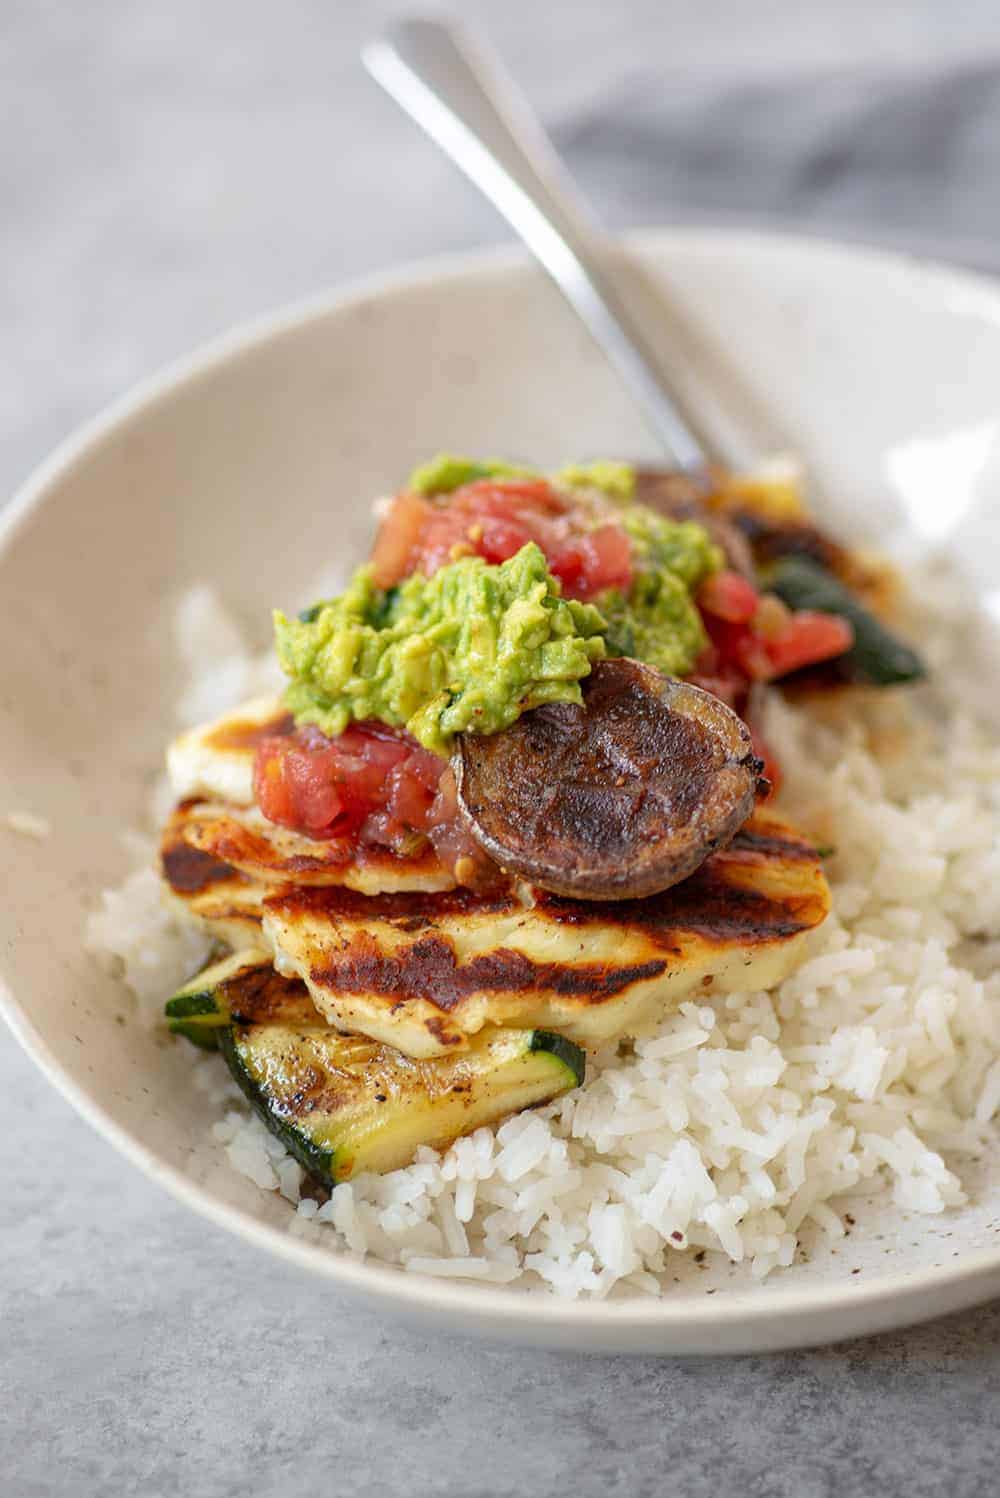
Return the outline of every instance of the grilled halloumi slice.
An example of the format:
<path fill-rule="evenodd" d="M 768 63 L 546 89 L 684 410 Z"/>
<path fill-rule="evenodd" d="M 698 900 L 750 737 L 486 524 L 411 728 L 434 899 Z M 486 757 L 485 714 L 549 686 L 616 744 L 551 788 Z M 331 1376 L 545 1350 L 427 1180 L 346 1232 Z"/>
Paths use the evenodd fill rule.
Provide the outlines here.
<path fill-rule="evenodd" d="M 589 1048 L 637 1029 L 698 991 L 771 987 L 793 970 L 806 936 L 829 912 L 830 894 L 816 853 L 793 829 L 772 814 L 760 811 L 726 849 L 712 857 L 688 880 L 646 900 L 587 903 L 536 892 L 526 901 L 513 892 L 482 896 L 463 890 L 430 896 L 407 893 L 366 898 L 344 888 L 288 886 L 263 901 L 263 934 L 280 972 L 304 978 L 317 1009 L 335 1026 L 386 1043 L 418 1059 L 461 1049 L 485 1025 L 537 1027 L 556 1031 Z"/>
<path fill-rule="evenodd" d="M 261 697 L 209 724 L 180 735 L 167 749 L 168 778 L 180 803 L 172 827 L 188 846 L 265 883 L 337 884 L 367 895 L 406 890 L 428 893 L 454 889 L 455 879 L 427 843 L 413 855 L 398 855 L 374 847 L 345 863 L 336 845 L 299 834 L 268 821 L 254 804 L 252 780 L 255 751 L 262 738 L 289 731 L 292 721 L 278 699 Z"/>
<path fill-rule="evenodd" d="M 214 802 L 195 801 L 178 806 L 174 820 L 180 836 L 189 847 L 227 864 L 249 877 L 268 884 L 337 885 L 367 895 L 405 891 L 431 893 L 454 889 L 456 880 L 427 843 L 413 854 L 399 855 L 377 847 L 367 848 L 345 863 L 339 850 L 322 840 L 312 839 L 268 821 L 259 810 Z"/>
<path fill-rule="evenodd" d="M 192 847 L 183 838 L 183 812 L 182 808 L 168 820 L 161 838 L 160 857 L 161 871 L 170 901 L 215 939 L 236 949 L 260 943 L 262 901 L 270 887 L 248 878 L 227 864 Z"/>
<path fill-rule="evenodd" d="M 238 811 L 196 804 L 178 806 L 165 826 L 161 840 L 161 871 L 171 899 L 212 936 L 236 948 L 259 938 L 262 902 L 269 893 L 291 881 L 300 884 L 329 882 L 330 876 L 364 895 L 401 890 L 430 892 L 454 888 L 454 880 L 441 866 L 430 848 L 405 860 L 374 849 L 362 861 L 345 866 L 325 866 L 321 858 L 322 845 L 273 827 L 256 813 L 246 813 L 243 819 Z M 306 844 L 303 852 L 297 851 L 296 842 Z M 268 840 L 271 832 L 277 836 L 274 845 Z M 252 823 L 260 820 L 260 833 Z"/>

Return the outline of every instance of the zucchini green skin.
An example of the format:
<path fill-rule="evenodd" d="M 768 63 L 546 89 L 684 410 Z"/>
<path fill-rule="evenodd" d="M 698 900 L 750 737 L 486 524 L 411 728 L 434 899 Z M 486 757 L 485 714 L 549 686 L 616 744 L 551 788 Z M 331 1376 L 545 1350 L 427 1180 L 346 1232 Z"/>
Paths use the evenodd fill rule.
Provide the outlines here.
<path fill-rule="evenodd" d="M 220 1047 L 233 1076 L 257 1114 L 313 1178 L 331 1186 L 367 1171 L 382 1173 L 410 1164 L 418 1146 L 444 1147 L 458 1136 L 570 1091 L 582 1082 L 585 1069 L 584 1051 L 563 1037 L 540 1031 L 492 1031 L 474 1038 L 466 1052 L 420 1063 L 382 1046 L 320 1026 L 235 1025 L 220 1031 Z"/>
<path fill-rule="evenodd" d="M 257 1115 L 271 1132 L 281 1141 L 289 1152 L 307 1172 L 319 1182 L 330 1185 L 335 1183 L 333 1151 L 314 1142 L 304 1129 L 284 1120 L 278 1112 L 268 1091 L 264 1088 L 245 1059 L 245 1046 L 240 1043 L 245 1037 L 245 1032 L 241 1035 L 236 1027 L 228 1027 L 219 1032 L 218 1046 L 235 1081 Z"/>
<path fill-rule="evenodd" d="M 171 1018 L 168 1022 L 168 1028 L 171 1033 L 183 1037 L 197 1047 L 207 1051 L 216 1051 L 219 1047 L 220 1024 L 212 1015 L 194 1015 Z"/>
<path fill-rule="evenodd" d="M 569 1091 L 584 1081 L 585 1052 L 564 1037 L 540 1030 L 492 1030 L 475 1037 L 465 1052 L 429 1061 L 417 1061 L 362 1037 L 344 1035 L 327 1025 L 314 1007 L 303 982 L 275 974 L 270 954 L 252 947 L 210 965 L 181 988 L 165 1005 L 169 1028 L 203 1049 L 219 1049 L 236 1081 L 257 1114 L 313 1178 L 330 1186 L 366 1170 L 384 1172 L 409 1163 L 420 1144 L 447 1145 L 457 1136 Z"/>
<path fill-rule="evenodd" d="M 531 1031 L 531 1050 L 548 1052 L 563 1063 L 575 1079 L 573 1086 L 582 1085 L 585 1079 L 586 1057 L 582 1048 L 566 1038 L 555 1033 L 542 1030 Z"/>
<path fill-rule="evenodd" d="M 208 1050 L 217 1050 L 220 1030 L 230 1023 L 231 1011 L 230 997 L 235 987 L 243 992 L 247 978 L 262 974 L 271 968 L 271 956 L 261 949 L 249 948 L 212 963 L 183 985 L 165 1004 L 165 1013 L 169 1029 L 172 1033 L 181 1035 L 200 1048 Z"/>
<path fill-rule="evenodd" d="M 918 654 L 888 630 L 835 576 L 814 561 L 802 556 L 781 557 L 767 568 L 764 574 L 765 584 L 791 608 L 829 613 L 846 618 L 854 629 L 854 645 L 840 659 L 853 680 L 883 686 L 913 682 L 927 676 L 926 666 Z"/>

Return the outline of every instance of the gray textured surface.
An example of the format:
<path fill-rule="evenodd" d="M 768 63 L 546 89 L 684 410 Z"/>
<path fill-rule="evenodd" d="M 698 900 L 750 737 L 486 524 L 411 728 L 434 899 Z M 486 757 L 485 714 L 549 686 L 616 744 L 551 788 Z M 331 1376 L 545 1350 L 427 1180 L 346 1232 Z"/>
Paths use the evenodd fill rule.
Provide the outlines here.
<path fill-rule="evenodd" d="M 4 1266 L 0 1290 L 0 1493 L 16 1498 L 378 1492 L 390 1495 L 622 1494 L 819 1495 L 976 1495 L 997 1489 L 1000 1307 L 842 1349 L 736 1362 L 585 1360 L 427 1338 L 363 1313 L 194 1219 L 113 1155 L 0 1036 L 0 1149 Z M 2 478 L 5 493 L 74 424 L 161 363 L 237 320 L 362 270 L 423 253 L 500 240 L 498 224 L 359 72 L 355 49 L 383 9 L 349 0 L 219 0 L 156 6 L 7 0 L 0 16 L 0 94 L 8 115 L 0 155 L 4 274 L 0 279 Z M 663 0 L 549 0 L 544 40 L 533 30 L 539 6 L 478 1 L 464 10 L 485 18 L 585 184 L 614 224 L 735 216 L 930 246 L 978 264 L 1000 263 L 995 247 L 1000 51 L 993 0 L 746 4 L 716 0 L 665 7 Z"/>

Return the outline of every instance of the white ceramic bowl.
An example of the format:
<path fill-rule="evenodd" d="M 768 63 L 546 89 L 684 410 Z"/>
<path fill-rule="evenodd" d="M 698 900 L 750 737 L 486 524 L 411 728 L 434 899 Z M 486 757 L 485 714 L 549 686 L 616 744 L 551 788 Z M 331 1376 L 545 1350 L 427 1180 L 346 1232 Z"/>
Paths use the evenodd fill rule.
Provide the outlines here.
<path fill-rule="evenodd" d="M 656 1302 L 566 1303 L 549 1296 L 438 1281 L 349 1261 L 287 1234 L 288 1205 L 233 1173 L 209 1137 L 210 1108 L 191 1084 L 187 1054 L 127 1021 L 128 1000 L 81 950 L 82 923 L 99 890 L 126 872 L 121 830 L 138 815 L 171 725 L 177 677 L 168 624 L 173 597 L 188 583 L 209 578 L 266 640 L 268 606 L 299 593 L 327 557 L 362 553 L 369 535 L 368 497 L 390 488 L 416 461 L 440 448 L 507 453 L 546 463 L 595 454 L 655 456 L 625 395 L 547 281 L 516 256 L 452 260 L 363 284 L 243 330 L 151 381 L 58 450 L 5 514 L 0 553 L 0 781 L 6 806 L 44 813 L 54 830 L 43 844 L 0 829 L 4 866 L 0 945 L 5 1010 L 15 1032 L 51 1080 L 131 1161 L 206 1216 L 390 1312 L 524 1342 L 621 1351 L 730 1351 L 775 1348 L 878 1330 L 968 1305 L 1000 1292 L 1000 1171 L 985 1170 L 972 1206 L 945 1219 L 911 1219 L 877 1206 L 851 1243 L 754 1287 L 738 1270 L 703 1275 Z M 736 375 L 815 473 L 837 526 L 912 549 L 944 539 L 988 593 L 998 541 L 1000 294 L 989 282 L 895 257 L 792 239 L 728 233 L 672 232 L 639 236 L 632 246 L 673 305 L 671 346 L 683 346 L 684 374 L 719 390 Z"/>

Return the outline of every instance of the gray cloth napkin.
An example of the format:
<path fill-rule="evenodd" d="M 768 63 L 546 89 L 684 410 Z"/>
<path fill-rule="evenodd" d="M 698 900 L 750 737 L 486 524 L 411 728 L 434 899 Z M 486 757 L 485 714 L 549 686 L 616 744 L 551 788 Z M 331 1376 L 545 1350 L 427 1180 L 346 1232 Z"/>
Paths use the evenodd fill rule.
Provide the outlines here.
<path fill-rule="evenodd" d="M 723 73 L 684 73 L 640 67 L 604 98 L 554 122 L 553 132 L 574 173 L 606 222 L 613 224 L 683 220 L 749 220 L 844 237 L 878 240 L 987 269 L 1000 269 L 1000 65 L 988 62 L 941 67 L 833 70 L 758 77 L 752 80 Z"/>

